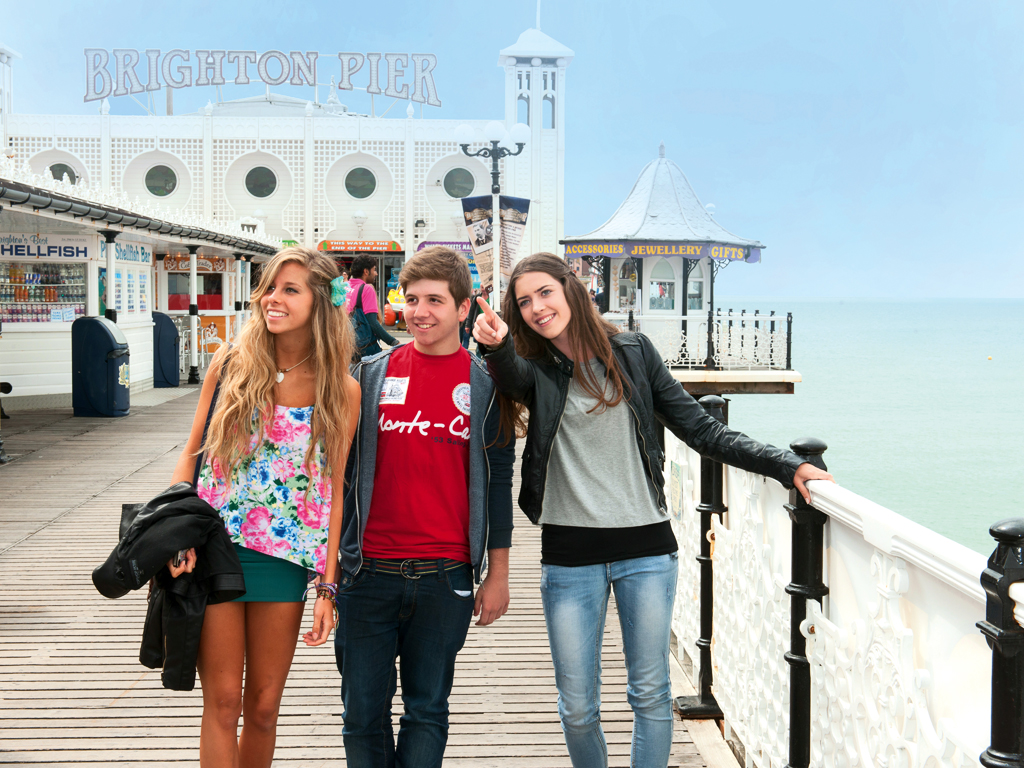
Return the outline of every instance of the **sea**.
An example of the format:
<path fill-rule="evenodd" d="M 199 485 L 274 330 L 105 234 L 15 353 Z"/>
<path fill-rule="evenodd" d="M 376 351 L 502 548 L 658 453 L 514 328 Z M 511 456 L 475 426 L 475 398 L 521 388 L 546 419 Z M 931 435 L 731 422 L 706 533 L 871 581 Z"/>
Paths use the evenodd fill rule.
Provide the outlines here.
<path fill-rule="evenodd" d="M 987 556 L 995 547 L 987 529 L 1004 518 L 1024 517 L 1024 396 L 1024 299 L 867 300 L 863 299 L 790 300 L 726 298 L 716 302 L 719 307 L 793 314 L 792 367 L 803 376 L 792 395 L 730 395 L 729 425 L 763 441 L 784 447 L 799 437 L 817 437 L 829 445 L 823 459 L 839 485 Z"/>

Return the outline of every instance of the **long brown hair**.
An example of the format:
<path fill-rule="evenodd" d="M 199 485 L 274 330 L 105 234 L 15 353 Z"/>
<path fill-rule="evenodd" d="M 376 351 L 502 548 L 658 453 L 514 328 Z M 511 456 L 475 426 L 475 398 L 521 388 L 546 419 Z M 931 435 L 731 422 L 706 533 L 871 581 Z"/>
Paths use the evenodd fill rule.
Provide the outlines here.
<path fill-rule="evenodd" d="M 312 353 L 315 374 L 316 400 L 311 422 L 310 443 L 303 461 L 310 467 L 319 445 L 324 449 L 324 475 L 329 478 L 334 470 L 345 471 L 340 465 L 344 447 L 343 442 L 348 431 L 348 400 L 344 377 L 348 375 L 354 339 L 347 313 L 331 302 L 331 280 L 338 276 L 337 266 L 331 256 L 305 247 L 288 247 L 277 253 L 264 267 L 250 298 L 251 316 L 222 360 L 220 391 L 204 448 L 211 461 L 218 461 L 225 477 L 230 477 L 232 468 L 248 456 L 253 436 L 263 436 L 272 423 L 277 366 L 275 358 L 275 335 L 268 330 L 260 299 L 266 294 L 285 264 L 296 263 L 308 269 L 308 286 L 314 296 L 310 320 Z"/>
<path fill-rule="evenodd" d="M 525 359 L 539 359 L 548 355 L 548 341 L 538 334 L 525 322 L 520 311 L 516 294 L 516 283 L 525 273 L 542 271 L 557 280 L 562 286 L 571 315 L 567 329 L 571 356 L 575 364 L 574 376 L 587 394 L 599 402 L 587 412 L 601 412 L 620 403 L 625 395 L 622 375 L 611 348 L 610 338 L 620 330 L 600 316 L 585 287 L 566 262 L 552 254 L 543 252 L 529 256 L 518 263 L 513 270 L 507 291 L 502 300 L 503 320 L 507 323 L 518 354 Z M 516 429 L 517 434 L 523 434 L 522 408 L 505 408 L 503 404 L 502 413 L 503 426 Z M 601 361 L 607 371 L 607 386 L 603 386 L 589 364 L 591 354 Z"/>

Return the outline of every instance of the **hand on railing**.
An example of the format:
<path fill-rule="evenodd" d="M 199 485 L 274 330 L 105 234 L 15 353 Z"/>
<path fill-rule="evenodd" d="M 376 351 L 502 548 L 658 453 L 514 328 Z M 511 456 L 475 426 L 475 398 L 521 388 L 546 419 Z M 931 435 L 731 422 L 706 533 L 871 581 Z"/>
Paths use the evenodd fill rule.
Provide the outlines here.
<path fill-rule="evenodd" d="M 806 487 L 806 482 L 813 480 L 825 480 L 835 483 L 833 476 L 828 472 L 818 468 L 809 462 L 805 462 L 798 467 L 794 476 L 793 483 L 795 487 L 804 499 L 806 503 L 810 504 L 810 494 Z"/>

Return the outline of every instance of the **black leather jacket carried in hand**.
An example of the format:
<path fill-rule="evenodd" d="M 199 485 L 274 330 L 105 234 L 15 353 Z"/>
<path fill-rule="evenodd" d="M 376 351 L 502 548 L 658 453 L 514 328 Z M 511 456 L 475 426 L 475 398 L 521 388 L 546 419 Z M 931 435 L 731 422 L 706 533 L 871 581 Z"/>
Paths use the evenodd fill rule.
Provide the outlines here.
<path fill-rule="evenodd" d="M 646 472 L 658 491 L 660 508 L 666 508 L 663 472 L 664 457 L 655 428 L 655 418 L 694 450 L 724 463 L 773 478 L 789 488 L 796 470 L 804 460 L 789 451 L 756 441 L 716 420 L 672 377 L 652 342 L 643 334 L 623 332 L 610 337 L 613 352 L 623 375 L 626 402 L 632 412 L 636 438 Z M 528 408 L 530 413 L 521 474 L 520 507 L 535 524 L 541 515 L 549 456 L 564 410 L 575 364 L 549 343 L 545 359 L 524 359 L 516 353 L 512 342 L 507 339 L 502 345 L 488 350 L 484 358 L 499 391 Z"/>
<path fill-rule="evenodd" d="M 93 584 L 105 597 L 116 598 L 145 585 L 154 577 L 156 584 L 150 595 L 140 654 L 140 662 L 150 668 L 162 668 L 163 687 L 175 690 L 193 690 L 195 683 L 197 654 L 206 605 L 234 600 L 246 593 L 241 565 L 217 511 L 199 497 L 191 483 L 181 482 L 172 486 L 145 504 L 123 505 L 119 542 L 106 561 L 93 571 Z M 197 563 L 192 573 L 172 578 L 166 566 L 178 551 L 196 547 Z"/>

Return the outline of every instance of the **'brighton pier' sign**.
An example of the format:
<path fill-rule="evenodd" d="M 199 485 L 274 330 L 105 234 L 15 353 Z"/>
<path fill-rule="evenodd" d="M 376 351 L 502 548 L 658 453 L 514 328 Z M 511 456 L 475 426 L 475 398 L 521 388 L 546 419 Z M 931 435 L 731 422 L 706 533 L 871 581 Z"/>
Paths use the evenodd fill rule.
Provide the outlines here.
<path fill-rule="evenodd" d="M 272 50 L 261 53 L 251 50 L 172 50 L 148 49 L 144 51 L 147 81 L 143 83 L 137 70 L 143 58 L 139 50 L 86 48 L 84 52 L 86 59 L 86 102 L 113 96 L 121 96 L 159 90 L 163 87 L 217 86 L 226 84 L 225 68 L 229 76 L 234 73 L 233 84 L 250 85 L 252 68 L 257 78 L 268 85 L 317 85 L 317 51 L 283 51 Z M 365 67 L 368 71 L 367 93 L 423 103 L 437 107 L 441 107 L 433 77 L 438 58 L 432 54 L 370 53 L 339 52 L 340 70 L 339 89 L 353 90 L 352 78 Z M 383 90 L 379 87 L 382 57 L 387 71 L 387 84 Z M 399 85 L 399 81 L 407 77 L 412 78 L 412 93 L 408 82 Z"/>

